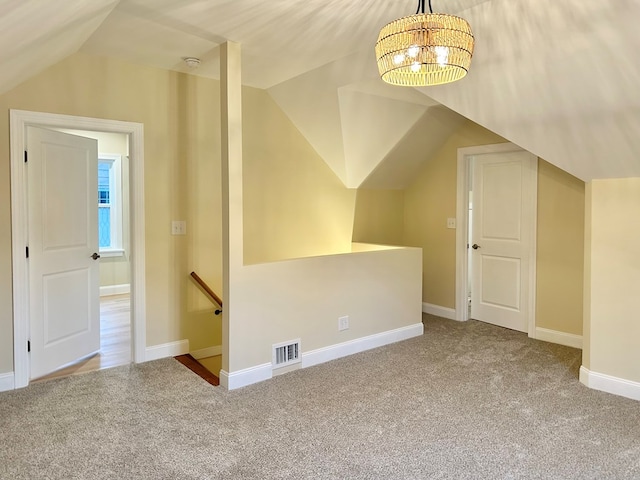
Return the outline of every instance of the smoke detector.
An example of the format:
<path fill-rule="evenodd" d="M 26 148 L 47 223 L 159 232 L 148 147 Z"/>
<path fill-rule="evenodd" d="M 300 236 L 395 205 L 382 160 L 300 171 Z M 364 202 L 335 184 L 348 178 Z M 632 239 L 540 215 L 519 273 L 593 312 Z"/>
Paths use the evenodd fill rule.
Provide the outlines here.
<path fill-rule="evenodd" d="M 182 58 L 189 69 L 194 69 L 198 68 L 201 62 L 202 61 L 198 58 L 192 57 L 185 57 L 187 58 Z"/>

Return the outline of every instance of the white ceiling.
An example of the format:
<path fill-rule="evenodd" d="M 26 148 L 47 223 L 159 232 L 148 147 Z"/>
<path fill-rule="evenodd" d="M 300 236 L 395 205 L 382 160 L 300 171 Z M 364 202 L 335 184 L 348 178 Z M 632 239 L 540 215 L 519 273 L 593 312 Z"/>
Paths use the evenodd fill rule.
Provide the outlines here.
<path fill-rule="evenodd" d="M 390 87 L 377 78 L 373 47 L 380 27 L 392 20 L 415 12 L 417 0 L 271 0 L 263 2 L 235 0 L 0 0 L 0 93 L 7 90 L 76 51 L 118 57 L 127 61 L 215 78 L 219 77 L 218 46 L 227 39 L 243 45 L 243 84 L 266 89 L 341 180 L 349 187 L 403 188 L 420 165 L 463 120 L 442 105 L 478 123 L 585 180 L 608 177 L 640 176 L 640 59 L 640 36 L 635 25 L 640 15 L 640 3 L 636 0 L 597 1 L 583 0 L 432 0 L 433 10 L 461 15 L 471 23 L 477 43 L 470 73 L 465 79 L 450 85 L 420 89 Z M 190 72 L 181 60 L 189 55 L 203 59 L 199 69 Z"/>

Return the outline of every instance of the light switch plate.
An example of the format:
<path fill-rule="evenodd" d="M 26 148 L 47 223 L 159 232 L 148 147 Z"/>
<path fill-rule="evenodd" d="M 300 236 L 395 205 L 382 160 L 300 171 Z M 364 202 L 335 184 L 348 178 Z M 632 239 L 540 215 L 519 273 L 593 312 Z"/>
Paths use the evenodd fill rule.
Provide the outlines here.
<path fill-rule="evenodd" d="M 456 227 L 456 218 L 447 218 L 447 228 L 451 229 L 455 229 Z"/>

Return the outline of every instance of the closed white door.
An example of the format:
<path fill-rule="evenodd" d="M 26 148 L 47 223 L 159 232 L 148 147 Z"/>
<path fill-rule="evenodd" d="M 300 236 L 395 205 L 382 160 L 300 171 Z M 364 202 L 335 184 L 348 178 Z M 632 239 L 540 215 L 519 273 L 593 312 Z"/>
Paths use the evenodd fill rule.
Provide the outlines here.
<path fill-rule="evenodd" d="M 531 207 L 535 185 L 535 157 L 526 151 L 493 153 L 474 156 L 472 189 L 473 209 L 471 232 L 471 318 L 527 333 L 529 321 L 529 297 L 532 235 L 535 209 Z"/>
<path fill-rule="evenodd" d="M 68 364 L 99 351 L 100 344 L 98 231 L 97 222 L 97 140 L 90 139 L 34 127 L 27 127 L 28 172 L 29 306 L 31 351 L 30 360 L 30 378 L 38 378 Z"/>

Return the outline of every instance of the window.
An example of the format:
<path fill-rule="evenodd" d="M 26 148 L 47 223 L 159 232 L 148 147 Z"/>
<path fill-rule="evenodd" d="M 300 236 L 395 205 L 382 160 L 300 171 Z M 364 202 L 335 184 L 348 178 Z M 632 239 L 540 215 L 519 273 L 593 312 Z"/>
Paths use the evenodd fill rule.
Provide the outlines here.
<path fill-rule="evenodd" d="M 98 165 L 98 233 L 100 253 L 104 256 L 120 256 L 124 254 L 122 242 L 122 202 L 121 179 L 121 156 L 117 155 L 99 154 Z"/>

